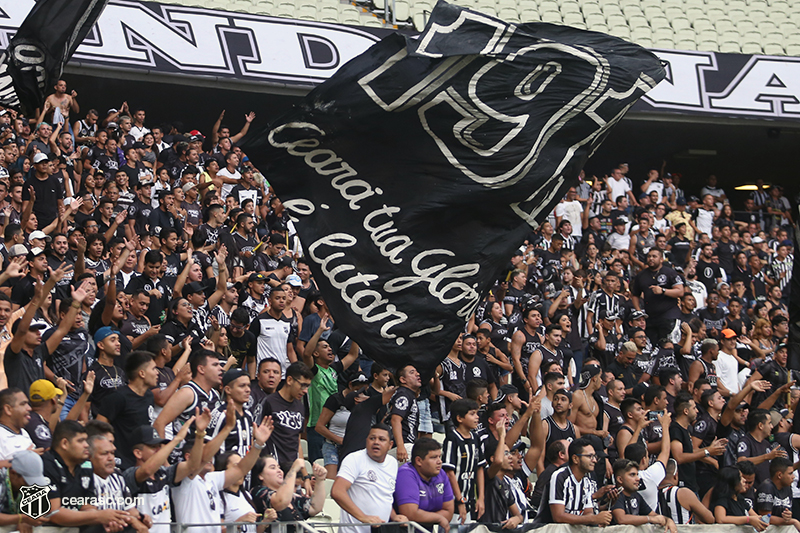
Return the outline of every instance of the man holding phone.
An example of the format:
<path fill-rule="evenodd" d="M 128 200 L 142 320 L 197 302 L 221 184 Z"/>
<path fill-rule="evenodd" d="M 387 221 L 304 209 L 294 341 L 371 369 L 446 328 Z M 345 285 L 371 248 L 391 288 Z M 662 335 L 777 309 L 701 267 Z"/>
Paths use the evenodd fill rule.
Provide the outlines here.
<path fill-rule="evenodd" d="M 694 448 L 699 449 L 709 447 L 717 436 L 718 421 L 725 406 L 725 400 L 715 387 L 702 393 L 700 404 L 702 408 L 699 413 L 690 431 Z M 714 484 L 718 478 L 719 466 L 719 457 L 706 456 L 697 462 L 697 482 L 699 489 L 698 493 L 701 498 Z"/>

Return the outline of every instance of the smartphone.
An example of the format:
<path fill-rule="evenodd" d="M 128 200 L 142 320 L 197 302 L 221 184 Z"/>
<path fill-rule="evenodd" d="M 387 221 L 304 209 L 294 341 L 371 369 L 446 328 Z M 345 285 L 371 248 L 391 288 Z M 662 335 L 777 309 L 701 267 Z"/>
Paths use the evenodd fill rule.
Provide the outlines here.
<path fill-rule="evenodd" d="M 664 411 L 649 411 L 647 415 L 647 419 L 653 421 L 657 421 L 659 416 L 663 416 L 664 415 Z"/>

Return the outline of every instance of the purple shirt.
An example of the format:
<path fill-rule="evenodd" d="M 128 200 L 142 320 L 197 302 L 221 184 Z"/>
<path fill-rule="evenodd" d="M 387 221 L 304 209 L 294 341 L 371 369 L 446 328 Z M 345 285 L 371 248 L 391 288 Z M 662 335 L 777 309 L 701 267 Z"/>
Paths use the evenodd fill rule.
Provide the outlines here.
<path fill-rule="evenodd" d="M 417 504 L 420 510 L 431 512 L 436 512 L 442 509 L 444 503 L 454 499 L 452 489 L 445 470 L 441 470 L 439 474 L 427 482 L 421 478 L 414 467 L 410 463 L 406 463 L 398 469 L 394 498 L 396 507 L 410 503 Z"/>

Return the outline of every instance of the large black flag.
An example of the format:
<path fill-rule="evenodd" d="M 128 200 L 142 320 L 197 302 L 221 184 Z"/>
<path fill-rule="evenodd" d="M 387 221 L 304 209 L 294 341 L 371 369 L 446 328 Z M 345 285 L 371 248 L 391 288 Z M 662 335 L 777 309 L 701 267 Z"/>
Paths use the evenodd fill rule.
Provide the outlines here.
<path fill-rule="evenodd" d="M 392 367 L 412 361 L 427 376 L 443 358 L 517 246 L 558 201 L 610 129 L 636 101 L 666 76 L 658 59 L 643 48 L 607 35 L 542 23 L 512 24 L 440 1 L 434 9 L 425 32 L 416 39 L 392 34 L 347 64 L 296 107 L 248 142 L 245 151 L 268 170 L 268 179 L 293 215 L 311 268 L 338 325 L 361 345 L 367 355 Z"/>
<path fill-rule="evenodd" d="M 0 59 L 0 105 L 33 113 L 43 102 L 46 92 L 60 77 L 65 65 L 100 16 L 108 0 L 38 0 L 11 40 L 7 49 Z"/>

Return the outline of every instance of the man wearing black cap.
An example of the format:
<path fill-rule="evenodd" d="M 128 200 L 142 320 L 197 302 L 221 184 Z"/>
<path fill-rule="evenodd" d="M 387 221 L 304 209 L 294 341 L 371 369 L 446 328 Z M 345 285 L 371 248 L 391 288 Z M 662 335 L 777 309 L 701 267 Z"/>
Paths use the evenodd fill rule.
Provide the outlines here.
<path fill-rule="evenodd" d="M 125 370 L 129 385 L 113 390 L 98 407 L 98 415 L 96 419 L 110 423 L 114 427 L 116 450 L 116 454 L 121 460 L 123 469 L 133 466 L 135 462 L 131 444 L 131 438 L 139 426 L 146 424 L 152 424 L 155 420 L 154 397 L 151 389 L 157 386 L 159 376 L 155 361 L 150 353 L 136 351 L 129 354 L 126 361 Z"/>
<path fill-rule="evenodd" d="M 141 514 L 150 516 L 154 525 L 150 529 L 151 533 L 169 533 L 170 529 L 167 523 L 171 521 L 170 489 L 173 484 L 178 484 L 191 473 L 192 461 L 182 461 L 168 467 L 164 466 L 174 448 L 186 438 L 191 424 L 185 424 L 172 440 L 162 439 L 150 425 L 144 425 L 137 428 L 130 437 L 130 445 L 136 460 L 135 465 L 123 471 L 122 475 L 133 497 L 137 497 L 137 508 Z M 198 424 L 198 428 L 205 429 L 211 414 L 206 411 Z M 200 467 L 200 453 L 197 453 L 197 466 Z"/>
<path fill-rule="evenodd" d="M 206 440 L 209 441 L 216 437 L 227 424 L 228 403 L 232 403 L 236 418 L 235 423 L 220 448 L 221 452 L 231 451 L 241 456 L 245 455 L 252 443 L 252 434 L 253 420 L 249 411 L 244 408 L 250 397 L 250 379 L 245 371 L 237 368 L 229 370 L 223 374 L 222 383 L 224 398 L 224 402 L 218 404 L 212 411 Z"/>
<path fill-rule="evenodd" d="M 572 410 L 568 416 L 569 420 L 577 426 L 583 435 L 593 435 L 603 439 L 608 435 L 608 419 L 604 417 L 603 429 L 597 430 L 598 415 L 601 410 L 595 395 L 602 385 L 601 367 L 595 364 L 585 365 L 580 376 L 579 389 L 574 393 Z"/>
<path fill-rule="evenodd" d="M 15 312 L 19 307 L 26 306 L 34 296 L 34 287 L 37 281 L 42 282 L 46 280 L 49 267 L 47 258 L 44 249 L 34 247 L 27 255 L 29 269 L 28 274 L 19 280 L 13 285 L 11 293 L 12 308 Z"/>
<path fill-rule="evenodd" d="M 589 345 L 591 348 L 590 356 L 598 359 L 605 369 L 614 359 L 622 342 L 620 336 L 617 332 L 617 323 L 620 319 L 613 312 L 605 309 L 600 309 L 596 326 L 593 333 L 589 336 Z"/>
<path fill-rule="evenodd" d="M 246 288 L 243 292 L 244 299 L 240 301 L 240 307 L 247 309 L 249 312 L 251 321 L 255 320 L 266 308 L 267 302 L 265 295 L 265 289 L 266 277 L 260 273 L 253 273 L 248 277 Z"/>
<path fill-rule="evenodd" d="M 284 282 L 288 276 L 294 273 L 294 262 L 291 257 L 285 255 L 278 260 L 278 265 L 276 269 L 270 272 L 267 272 L 267 281 L 270 286 L 276 287 Z"/>
<path fill-rule="evenodd" d="M 754 396 L 752 404 L 756 405 L 772 394 L 779 388 L 787 383 L 800 381 L 800 372 L 787 368 L 788 352 L 788 344 L 782 343 L 777 347 L 773 358 L 760 365 L 752 375 L 751 380 L 766 380 L 770 382 L 771 386 L 769 391 Z M 786 405 L 786 396 L 782 395 L 775 403 L 775 407 L 781 408 Z"/>

